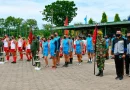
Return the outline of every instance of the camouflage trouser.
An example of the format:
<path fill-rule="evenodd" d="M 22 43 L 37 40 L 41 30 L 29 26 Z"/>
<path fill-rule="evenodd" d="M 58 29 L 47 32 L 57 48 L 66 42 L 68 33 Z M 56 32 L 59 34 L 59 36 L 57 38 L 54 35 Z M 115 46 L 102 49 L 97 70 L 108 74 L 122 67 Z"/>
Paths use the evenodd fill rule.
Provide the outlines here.
<path fill-rule="evenodd" d="M 35 61 L 36 59 L 36 51 L 32 51 L 32 56 Z"/>
<path fill-rule="evenodd" d="M 105 58 L 101 56 L 97 56 L 97 68 L 100 70 L 104 70 L 104 68 Z"/>

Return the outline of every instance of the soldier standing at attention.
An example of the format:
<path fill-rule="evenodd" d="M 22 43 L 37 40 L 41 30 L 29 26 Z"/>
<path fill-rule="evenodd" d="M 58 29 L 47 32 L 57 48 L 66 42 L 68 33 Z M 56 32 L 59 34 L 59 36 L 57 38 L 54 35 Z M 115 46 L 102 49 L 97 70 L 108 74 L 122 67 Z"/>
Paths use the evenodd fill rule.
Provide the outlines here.
<path fill-rule="evenodd" d="M 33 60 L 36 60 L 36 54 L 38 53 L 39 49 L 39 42 L 36 37 L 37 36 L 33 36 L 32 44 L 31 45 L 31 49 Z M 34 66 L 35 66 L 35 65 L 34 64 Z"/>
<path fill-rule="evenodd" d="M 103 33 L 100 31 L 97 32 L 97 36 L 96 49 L 96 57 L 97 63 L 97 67 L 99 71 L 97 75 L 95 76 L 101 76 L 102 78 L 103 74 L 104 66 L 105 61 L 106 49 L 107 51 L 105 39 L 103 37 Z"/>
<path fill-rule="evenodd" d="M 115 60 L 115 64 L 117 77 L 114 79 L 118 79 L 122 80 L 123 79 L 123 75 L 124 63 L 123 59 L 125 58 L 126 51 L 127 49 L 126 48 L 127 44 L 126 46 L 126 41 L 122 36 L 122 34 L 120 30 L 119 29 L 116 33 L 116 37 L 113 41 L 112 46 L 112 55 L 114 56 L 112 56 Z"/>

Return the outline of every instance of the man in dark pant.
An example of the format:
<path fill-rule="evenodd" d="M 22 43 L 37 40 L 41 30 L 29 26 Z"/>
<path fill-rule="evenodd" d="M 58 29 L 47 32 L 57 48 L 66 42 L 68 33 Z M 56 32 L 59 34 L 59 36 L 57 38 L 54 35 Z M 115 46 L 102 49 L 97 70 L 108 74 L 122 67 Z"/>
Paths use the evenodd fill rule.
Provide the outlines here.
<path fill-rule="evenodd" d="M 130 56 L 128 55 L 126 55 L 125 63 L 126 73 L 127 77 L 129 75 L 130 78 L 129 68 L 130 64 L 129 66 L 130 62 Z"/>
<path fill-rule="evenodd" d="M 122 57 L 122 55 L 115 55 L 115 61 L 116 73 L 118 77 L 122 77 L 123 75 L 124 63 L 123 64 L 124 61 Z"/>
<path fill-rule="evenodd" d="M 116 33 L 116 38 L 113 40 L 112 45 L 112 55 L 114 56 L 112 56 L 115 60 L 115 65 L 117 77 L 114 79 L 117 79 L 122 80 L 123 78 L 123 76 L 124 72 L 123 74 L 124 64 L 124 60 L 126 53 L 127 50 L 126 41 L 123 37 L 122 39 L 122 35 L 121 31 L 118 30 Z"/>
<path fill-rule="evenodd" d="M 130 70 L 129 66 L 130 67 L 129 63 L 130 65 L 130 30 L 127 34 L 127 41 L 126 39 L 127 47 L 127 52 L 125 62 L 126 73 L 127 77 L 129 75 L 130 78 L 129 68 Z"/>

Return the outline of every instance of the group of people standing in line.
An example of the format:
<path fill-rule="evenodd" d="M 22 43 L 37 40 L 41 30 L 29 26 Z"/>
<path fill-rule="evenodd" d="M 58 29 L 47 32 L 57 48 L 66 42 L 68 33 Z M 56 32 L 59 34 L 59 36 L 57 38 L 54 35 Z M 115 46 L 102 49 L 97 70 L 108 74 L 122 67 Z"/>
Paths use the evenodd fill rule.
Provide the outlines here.
<path fill-rule="evenodd" d="M 60 54 L 63 53 L 65 61 L 65 65 L 64 63 L 63 67 L 68 67 L 68 65 L 73 63 L 73 53 L 75 53 L 77 55 L 78 65 L 81 65 L 83 55 L 87 52 L 88 54 L 88 63 L 92 63 L 93 59 L 94 61 L 94 57 L 96 58 L 97 66 L 97 67 L 99 71 L 97 75 L 95 76 L 103 76 L 104 64 L 106 59 L 109 59 L 109 53 L 110 39 L 106 35 L 103 39 L 103 34 L 100 30 L 98 31 L 97 32 L 97 37 L 95 45 L 93 42 L 92 34 L 90 33 L 88 33 L 88 37 L 87 38 L 79 36 L 78 36 L 74 39 L 71 37 L 65 34 L 62 40 L 60 36 L 58 36 L 58 33 L 52 34 L 48 39 L 43 37 L 39 40 L 38 40 L 36 36 L 33 36 L 33 40 L 32 41 L 28 38 L 27 40 L 23 39 L 19 34 L 18 40 L 17 41 L 13 35 L 10 40 L 6 34 L 4 38 L 0 40 L 3 45 L 3 49 L 6 54 L 6 62 L 8 62 L 10 57 L 10 52 L 13 57 L 13 62 L 11 63 L 16 63 L 17 57 L 17 51 L 18 51 L 20 56 L 20 60 L 23 60 L 23 51 L 27 52 L 26 53 L 27 61 L 31 61 L 33 58 L 35 61 L 36 57 L 36 55 L 41 49 L 45 62 L 46 66 L 44 67 L 49 67 L 48 62 L 48 55 L 50 54 L 52 60 L 52 64 L 53 64 L 52 68 L 55 69 L 60 65 Z M 129 66 L 130 60 L 129 62 L 130 56 L 130 32 L 127 33 L 127 39 L 122 37 L 122 34 L 120 30 L 117 30 L 116 34 L 111 40 L 111 44 L 112 48 L 111 50 L 112 58 L 116 59 L 115 60 L 116 73 L 117 75 L 116 79 L 120 79 L 121 80 L 123 79 L 124 65 L 124 60 L 125 58 L 126 74 L 130 76 L 129 70 Z"/>

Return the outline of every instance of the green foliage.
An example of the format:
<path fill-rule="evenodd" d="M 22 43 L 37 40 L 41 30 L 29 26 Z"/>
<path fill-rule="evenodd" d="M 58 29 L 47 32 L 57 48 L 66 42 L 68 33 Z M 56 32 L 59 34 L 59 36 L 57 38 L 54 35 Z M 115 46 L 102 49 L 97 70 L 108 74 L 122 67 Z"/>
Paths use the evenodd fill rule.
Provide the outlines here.
<path fill-rule="evenodd" d="M 80 25 L 84 25 L 83 24 L 82 22 L 78 22 L 73 24 L 76 26 Z"/>
<path fill-rule="evenodd" d="M 51 30 L 52 26 L 52 24 L 43 24 L 43 28 L 46 30 Z"/>
<path fill-rule="evenodd" d="M 101 23 L 103 23 L 107 22 L 107 16 L 105 12 L 103 12 L 102 17 Z"/>
<path fill-rule="evenodd" d="M 115 14 L 114 22 L 118 22 L 121 21 L 119 15 L 120 14 Z"/>
<path fill-rule="evenodd" d="M 90 18 L 89 23 L 89 24 L 93 24 L 94 22 L 92 18 Z"/>
<path fill-rule="evenodd" d="M 67 15 L 68 19 L 68 23 L 70 23 L 77 14 L 77 12 L 76 14 L 77 8 L 74 2 L 75 1 L 67 1 L 61 0 L 57 0 L 57 1 L 45 6 L 45 8 L 42 14 L 43 14 L 44 18 L 43 16 L 43 20 L 48 21 L 46 22 L 50 22 L 56 25 L 57 26 L 64 26 L 64 22 L 66 18 Z"/>
<path fill-rule="evenodd" d="M 35 29 L 33 30 L 39 30 L 38 26 L 37 25 L 37 21 L 34 19 L 29 19 L 25 20 L 22 18 L 16 18 L 12 16 L 7 17 L 6 19 L 2 18 L 0 18 L 0 35 L 3 36 L 4 34 L 8 34 L 10 36 L 15 35 L 17 37 L 19 35 L 23 35 L 21 36 L 27 37 L 30 29 L 31 27 Z"/>

